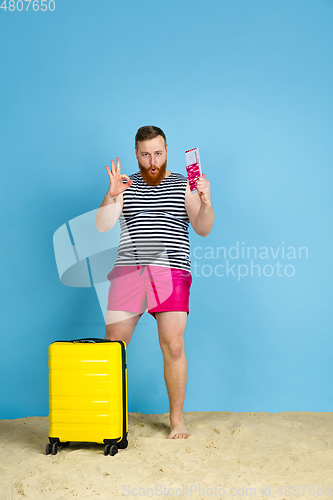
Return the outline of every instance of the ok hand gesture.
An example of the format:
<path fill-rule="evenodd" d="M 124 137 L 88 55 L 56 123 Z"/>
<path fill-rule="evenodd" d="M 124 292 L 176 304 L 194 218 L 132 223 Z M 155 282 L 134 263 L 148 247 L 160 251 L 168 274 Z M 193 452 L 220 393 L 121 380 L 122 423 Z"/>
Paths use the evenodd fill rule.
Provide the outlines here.
<path fill-rule="evenodd" d="M 110 179 L 110 184 L 108 192 L 113 197 L 117 196 L 131 186 L 133 182 L 127 175 L 120 173 L 121 167 L 120 159 L 117 157 L 117 165 L 116 169 L 114 160 L 111 160 L 111 172 L 108 166 L 105 166 Z M 127 183 L 123 183 L 122 179 L 126 179 Z"/>

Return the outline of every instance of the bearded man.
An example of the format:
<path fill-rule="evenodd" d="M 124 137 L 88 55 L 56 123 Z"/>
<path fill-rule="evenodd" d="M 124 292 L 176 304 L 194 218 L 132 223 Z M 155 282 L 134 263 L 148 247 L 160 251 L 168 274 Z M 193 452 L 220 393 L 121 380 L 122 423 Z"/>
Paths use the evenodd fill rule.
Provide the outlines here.
<path fill-rule="evenodd" d="M 186 438 L 190 435 L 184 423 L 183 414 L 188 369 L 184 345 L 184 335 L 189 307 L 189 299 L 191 283 L 190 254 L 188 228 L 189 222 L 198 235 L 207 236 L 213 227 L 214 217 L 210 194 L 210 184 L 204 174 L 197 180 L 197 193 L 191 193 L 186 176 L 167 170 L 168 147 L 165 134 L 159 127 L 145 125 L 138 130 L 135 139 L 135 153 L 140 170 L 132 175 L 121 174 L 120 158 L 111 161 L 111 170 L 106 166 L 110 181 L 109 189 L 96 215 L 96 227 L 101 232 L 110 230 L 119 218 L 121 233 L 118 255 L 113 270 L 107 275 L 110 282 L 106 320 L 106 339 L 123 341 L 128 345 L 140 317 L 146 309 L 156 319 L 160 345 L 164 360 L 164 376 L 169 398 L 171 431 L 167 437 L 173 439 Z"/>

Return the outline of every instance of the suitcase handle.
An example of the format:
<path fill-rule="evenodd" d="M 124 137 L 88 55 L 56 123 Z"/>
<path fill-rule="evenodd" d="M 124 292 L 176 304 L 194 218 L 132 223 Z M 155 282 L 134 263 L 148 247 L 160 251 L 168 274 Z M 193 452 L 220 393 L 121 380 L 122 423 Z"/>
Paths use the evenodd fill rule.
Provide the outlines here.
<path fill-rule="evenodd" d="M 77 343 L 93 343 L 106 342 L 110 342 L 110 340 L 101 339 L 99 338 L 82 338 L 84 339 L 79 339 L 73 340 L 70 342 Z"/>

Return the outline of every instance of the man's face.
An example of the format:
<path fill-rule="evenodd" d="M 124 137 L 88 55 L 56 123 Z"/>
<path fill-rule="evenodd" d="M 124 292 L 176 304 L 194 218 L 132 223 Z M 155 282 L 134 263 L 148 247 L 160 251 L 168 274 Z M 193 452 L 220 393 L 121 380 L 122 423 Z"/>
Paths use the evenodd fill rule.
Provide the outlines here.
<path fill-rule="evenodd" d="M 165 146 L 164 140 L 162 136 L 157 136 L 156 138 L 144 141 L 138 143 L 138 149 L 135 149 L 136 157 L 138 161 L 142 177 L 147 184 L 152 185 L 158 185 L 163 179 L 165 177 L 167 160 L 168 152 L 167 154 L 168 146 Z"/>

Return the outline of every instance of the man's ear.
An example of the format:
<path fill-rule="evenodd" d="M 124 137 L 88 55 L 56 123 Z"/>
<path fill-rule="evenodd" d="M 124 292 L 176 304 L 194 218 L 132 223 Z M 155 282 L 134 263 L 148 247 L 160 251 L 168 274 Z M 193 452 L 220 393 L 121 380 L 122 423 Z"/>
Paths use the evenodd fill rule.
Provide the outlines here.
<path fill-rule="evenodd" d="M 168 156 L 168 145 L 166 145 L 166 153 Z"/>
<path fill-rule="evenodd" d="M 133 149 L 135 149 L 135 153 L 137 160 L 138 158 L 138 153 L 136 147 Z"/>

